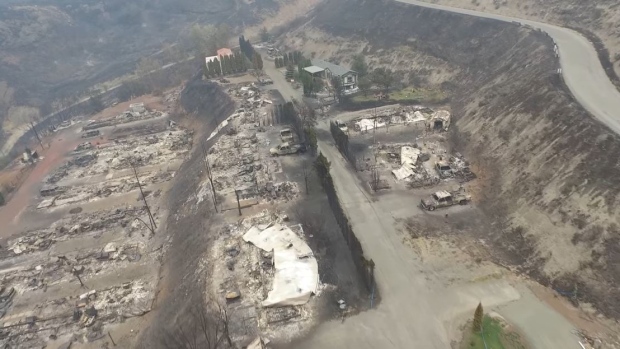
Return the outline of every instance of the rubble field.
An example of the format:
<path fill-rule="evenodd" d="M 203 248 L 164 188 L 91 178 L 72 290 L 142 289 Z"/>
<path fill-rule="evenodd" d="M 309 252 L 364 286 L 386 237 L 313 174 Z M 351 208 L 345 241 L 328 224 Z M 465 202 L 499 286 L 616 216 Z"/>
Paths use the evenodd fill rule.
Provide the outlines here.
<path fill-rule="evenodd" d="M 221 223 L 210 228 L 215 238 L 205 257 L 209 269 L 206 288 L 208 299 L 218 299 L 225 303 L 231 319 L 244 319 L 231 322 L 231 335 L 235 343 L 246 343 L 259 337 L 268 342 L 287 343 L 306 334 L 324 315 L 326 306 L 330 315 L 344 316 L 358 306 L 355 297 L 344 297 L 350 291 L 339 290 L 340 300 L 322 296 L 325 291 L 333 292 L 339 287 L 334 284 L 324 283 L 327 261 L 320 258 L 325 252 L 317 254 L 315 241 L 326 228 L 317 230 L 304 224 L 293 207 L 310 211 L 312 204 L 306 202 L 303 173 L 311 170 L 312 165 L 305 154 L 272 156 L 272 147 L 284 143 L 279 133 L 287 126 L 273 125 L 273 104 L 262 96 L 265 92 L 252 83 L 242 83 L 229 88 L 228 92 L 238 106 L 235 112 L 218 126 L 208 139 L 220 136 L 206 152 L 207 175 L 198 188 L 197 203 L 212 201 L 224 218 Z M 340 239 L 344 243 L 339 230 L 332 230 Z M 295 134 L 289 143 L 299 143 Z M 355 273 L 352 263 L 347 273 Z M 318 190 L 319 184 L 314 182 L 314 191 Z"/>
<path fill-rule="evenodd" d="M 449 129 L 451 116 L 449 110 L 436 110 L 419 106 L 406 107 L 398 105 L 338 115 L 333 117 L 346 125 L 345 131 L 349 136 L 349 147 L 355 157 L 358 174 L 372 188 L 377 190 L 426 188 L 436 186 L 443 182 L 462 185 L 476 178 L 464 156 L 458 152 L 452 153 L 445 132 Z"/>
<path fill-rule="evenodd" d="M 105 144 L 81 143 L 65 155 L 66 162 L 47 176 L 45 182 L 24 215 L 31 221 L 52 222 L 11 237 L 0 254 L 2 281 L 0 289 L 0 345 L 10 347 L 89 347 L 98 341 L 104 346 L 117 333 L 131 333 L 125 327 L 151 311 L 157 290 L 157 283 L 163 250 L 155 234 L 165 212 L 159 202 L 164 196 L 176 170 L 192 146 L 192 133 L 178 126 L 161 113 L 147 110 L 142 104 L 133 104 L 129 112 L 113 119 L 113 124 L 101 126 L 105 133 L 123 135 Z M 78 143 L 80 133 L 65 130 L 58 140 Z M 117 338 L 125 348 L 136 338 L 134 334 Z M 166 100 L 177 101 L 178 90 L 165 96 Z M 100 205 L 83 208 L 96 201 Z M 104 128 L 114 124 L 113 132 Z"/>
<path fill-rule="evenodd" d="M 63 182 L 68 183 L 73 179 L 103 174 L 109 175 L 116 171 L 130 169 L 132 163 L 136 166 L 148 166 L 163 165 L 181 161 L 191 147 L 191 133 L 181 129 L 170 129 L 165 131 L 136 137 L 125 138 L 106 144 L 94 146 L 91 142 L 82 143 L 75 148 L 74 155 L 71 159 L 50 174 L 46 179 L 46 183 L 59 185 Z"/>

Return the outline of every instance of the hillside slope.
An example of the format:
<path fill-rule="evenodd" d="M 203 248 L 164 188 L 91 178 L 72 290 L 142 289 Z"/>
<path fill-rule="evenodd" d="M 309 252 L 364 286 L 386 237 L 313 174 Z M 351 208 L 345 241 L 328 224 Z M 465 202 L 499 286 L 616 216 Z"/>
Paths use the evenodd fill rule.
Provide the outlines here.
<path fill-rule="evenodd" d="M 123 1 L 119 0 L 94 1 L 62 0 L 8 0 L 0 3 L 0 126 L 10 114 L 13 119 L 22 119 L 19 107 L 33 107 L 45 115 L 52 111 L 52 103 L 67 99 L 75 101 L 96 84 L 107 81 L 133 71 L 141 58 L 160 52 L 165 44 L 182 43 L 190 26 L 194 24 L 226 24 L 234 31 L 245 25 L 258 24 L 267 16 L 277 12 L 281 2 L 274 0 L 245 1 L 241 0 L 183 0 L 179 1 L 165 0 L 150 1 L 142 0 Z M 19 120 L 12 120 L 4 126 L 7 130 Z M 0 145 L 4 139 L 0 131 Z"/>
<path fill-rule="evenodd" d="M 603 49 L 608 52 L 598 52 L 604 57 L 603 61 L 605 67 L 612 66 L 615 71 L 615 83 L 620 86 L 620 75 L 620 26 L 616 23 L 620 23 L 620 2 L 613 0 L 523 0 L 517 1 L 495 0 L 420 0 L 433 3 L 491 13 L 495 13 L 520 18 L 529 19 L 575 29 L 583 33 L 596 44 L 598 50 Z"/>
<path fill-rule="evenodd" d="M 620 277 L 620 237 L 618 197 L 620 190 L 620 169 L 614 156 L 620 148 L 620 138 L 595 121 L 575 102 L 556 73 L 558 67 L 551 40 L 544 34 L 514 25 L 379 0 L 334 0 L 317 9 L 310 22 L 288 34 L 283 40 L 288 45 L 329 57 L 342 57 L 352 52 L 351 43 L 355 43 L 375 65 L 388 65 L 402 73 L 419 73 L 413 67 L 424 66 L 435 73 L 439 70 L 445 72 L 434 83 L 442 83 L 452 91 L 452 107 L 456 120 L 451 136 L 457 150 L 469 155 L 483 178 L 484 187 L 476 195 L 494 228 L 476 236 L 492 243 L 492 253 L 499 259 L 517 266 L 542 282 L 567 292 L 579 290 L 576 296 L 582 301 L 593 302 L 604 313 L 620 319 L 620 302 L 614 297 Z M 400 53 L 406 50 L 411 53 L 404 60 Z"/>

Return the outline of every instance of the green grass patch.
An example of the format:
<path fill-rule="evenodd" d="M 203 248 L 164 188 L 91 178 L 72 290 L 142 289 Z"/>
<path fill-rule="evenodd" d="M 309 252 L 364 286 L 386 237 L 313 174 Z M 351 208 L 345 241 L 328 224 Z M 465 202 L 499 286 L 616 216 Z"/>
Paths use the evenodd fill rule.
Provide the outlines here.
<path fill-rule="evenodd" d="M 401 101 L 418 101 L 421 103 L 439 103 L 446 100 L 446 95 L 441 90 L 435 89 L 428 89 L 407 87 L 403 89 L 389 92 L 389 100 L 398 102 Z M 377 99 L 374 95 L 374 93 L 369 92 L 365 97 L 361 92 L 352 98 L 352 102 L 361 102 L 376 101 Z"/>
<path fill-rule="evenodd" d="M 500 321 L 492 318 L 488 316 L 484 316 L 483 321 L 483 327 L 484 339 L 487 345 L 486 348 L 491 349 L 526 349 L 528 348 L 519 334 L 515 332 L 507 330 Z M 471 323 L 466 328 L 467 333 L 465 334 L 461 349 L 485 349 L 482 333 L 471 333 Z"/>

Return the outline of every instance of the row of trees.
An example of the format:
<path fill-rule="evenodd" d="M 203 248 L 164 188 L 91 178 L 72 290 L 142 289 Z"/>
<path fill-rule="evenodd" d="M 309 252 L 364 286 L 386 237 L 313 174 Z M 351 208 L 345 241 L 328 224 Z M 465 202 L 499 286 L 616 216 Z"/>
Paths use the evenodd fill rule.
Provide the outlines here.
<path fill-rule="evenodd" d="M 274 60 L 276 68 L 288 67 L 290 65 L 296 65 L 300 63 L 304 58 L 301 52 L 299 51 L 295 51 L 293 52 L 285 53 L 282 57 L 278 57 Z"/>
<path fill-rule="evenodd" d="M 241 72 L 247 71 L 246 61 L 244 55 L 239 52 L 236 52 L 232 55 L 226 56 L 222 56 L 213 60 L 209 62 L 204 65 L 204 75 L 207 77 L 214 77 L 226 75 Z"/>

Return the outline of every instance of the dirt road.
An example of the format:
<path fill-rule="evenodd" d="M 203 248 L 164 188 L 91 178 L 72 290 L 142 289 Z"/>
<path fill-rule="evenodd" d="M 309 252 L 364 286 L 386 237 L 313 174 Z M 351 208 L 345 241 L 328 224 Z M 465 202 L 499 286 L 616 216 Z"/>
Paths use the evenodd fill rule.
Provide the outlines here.
<path fill-rule="evenodd" d="M 328 139 L 319 139 L 319 149 L 332 163 L 331 170 L 340 200 L 368 257 L 376 262 L 375 273 L 382 301 L 376 308 L 347 319 L 344 323 L 333 321 L 320 325 L 313 336 L 298 347 L 305 348 L 450 348 L 450 342 L 459 335 L 455 321 L 472 311 L 480 300 L 489 309 L 499 305 L 510 304 L 501 314 L 521 328 L 535 348 L 551 349 L 560 348 L 579 348 L 576 338 L 571 335 L 572 326 L 549 307 L 539 301 L 525 288 L 518 290 L 503 279 L 457 285 L 446 286 L 434 271 L 425 266 L 412 250 L 403 244 L 402 239 L 395 228 L 394 201 L 370 198 L 351 169 Z M 276 70 L 271 62 L 266 62 L 265 70 L 285 99 L 301 98 L 300 91 L 295 90 L 286 82 L 282 73 Z M 533 313 L 550 323 L 543 326 L 538 322 L 529 322 Z M 414 202 L 399 202 L 401 209 L 416 210 Z M 327 122 L 322 122 L 318 127 L 327 130 Z"/>
<path fill-rule="evenodd" d="M 558 46 L 562 74 L 566 83 L 573 95 L 580 104 L 596 118 L 616 133 L 620 133 L 620 93 L 609 79 L 604 70 L 594 47 L 584 36 L 573 30 L 552 25 L 523 19 L 440 5 L 413 0 L 395 0 L 397 1 L 418 6 L 457 13 L 507 22 L 512 22 L 524 24 L 548 33 Z"/>

